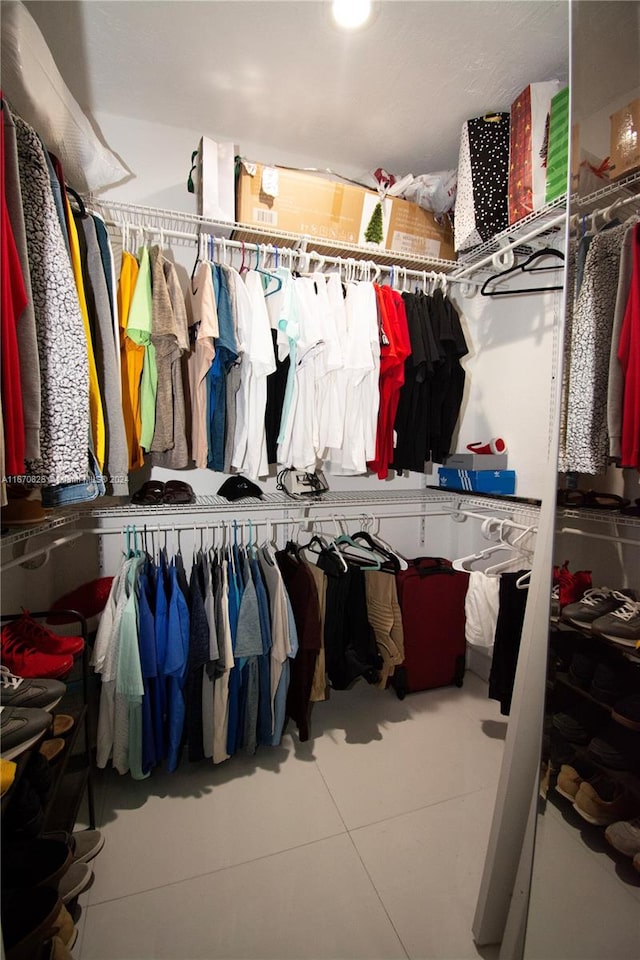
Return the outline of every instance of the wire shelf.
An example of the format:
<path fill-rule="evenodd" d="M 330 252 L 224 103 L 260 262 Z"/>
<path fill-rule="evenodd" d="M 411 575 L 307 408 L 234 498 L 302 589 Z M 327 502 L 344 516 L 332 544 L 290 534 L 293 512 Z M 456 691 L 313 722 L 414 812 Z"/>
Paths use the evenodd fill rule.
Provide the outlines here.
<path fill-rule="evenodd" d="M 123 518 L 150 515 L 176 516 L 212 512 L 230 514 L 241 512 L 262 512 L 272 510 L 331 509 L 349 506 L 400 506 L 408 504 L 447 503 L 451 500 L 450 494 L 437 494 L 423 489 L 405 490 L 393 492 L 375 491 L 354 491 L 327 493 L 316 499 L 296 500 L 282 493 L 265 493 L 263 499 L 249 498 L 231 502 L 218 495 L 199 495 L 193 504 L 168 504 L 146 505 L 123 504 L 102 508 L 88 509 L 84 515 L 97 518 Z"/>
<path fill-rule="evenodd" d="M 48 533 L 63 526 L 76 522 L 82 515 L 79 511 L 75 511 L 62 515 L 57 515 L 39 523 L 11 530 L 1 538 L 0 545 L 4 548 L 22 542 L 29 540 L 39 535 Z"/>
<path fill-rule="evenodd" d="M 266 243 L 280 247 L 298 249 L 323 255 L 364 260 L 383 266 L 397 266 L 420 271 L 433 271 L 448 274 L 456 269 L 458 261 L 379 249 L 375 247 L 364 247 L 354 243 L 340 241 L 330 237 L 313 236 L 279 230 L 266 226 L 209 219 L 195 214 L 90 196 L 85 197 L 88 206 L 99 211 L 107 218 L 120 222 L 125 218 L 131 224 L 154 231 L 183 231 L 192 233 L 194 241 L 200 233 L 211 233 L 217 236 L 254 244 Z"/>
<path fill-rule="evenodd" d="M 499 252 L 508 245 L 514 249 L 518 248 L 518 240 L 525 237 L 533 232 L 538 232 L 539 236 L 559 235 L 563 225 L 553 224 L 561 215 L 566 212 L 567 198 L 563 195 L 547 205 L 523 218 L 516 223 L 508 227 L 488 240 L 469 251 L 460 253 L 454 275 L 463 270 L 467 271 L 472 268 L 482 260 Z M 525 252 L 532 249 L 524 243 L 521 249 Z M 485 269 L 493 269 L 490 263 Z"/>

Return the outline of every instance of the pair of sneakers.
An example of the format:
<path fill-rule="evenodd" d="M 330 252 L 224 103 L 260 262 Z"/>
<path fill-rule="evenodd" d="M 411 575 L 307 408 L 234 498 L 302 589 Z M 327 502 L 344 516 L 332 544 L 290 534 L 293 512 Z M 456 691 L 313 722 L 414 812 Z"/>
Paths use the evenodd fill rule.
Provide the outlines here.
<path fill-rule="evenodd" d="M 2 661 L 14 675 L 23 678 L 39 678 L 58 679 L 67 675 L 72 669 L 75 657 L 79 656 L 84 648 L 83 638 L 76 636 L 65 636 L 55 633 L 33 619 L 25 609 L 21 616 L 11 620 L 3 626 L 0 636 L 0 646 Z"/>
<path fill-rule="evenodd" d="M 588 589 L 583 597 L 563 608 L 560 615 L 562 620 L 619 644 L 633 648 L 640 647 L 640 605 L 631 591 L 618 591 L 605 586 Z"/>
<path fill-rule="evenodd" d="M 567 561 L 561 566 L 553 566 L 553 583 L 551 601 L 551 619 L 555 621 L 559 619 L 564 608 L 580 600 L 592 586 L 591 571 L 582 570 L 572 573 L 569 569 L 569 562 Z"/>
<path fill-rule="evenodd" d="M 12 760 L 24 752 L 42 737 L 50 728 L 54 722 L 50 712 L 55 707 L 66 692 L 66 685 L 59 680 L 44 678 L 27 678 L 14 675 L 4 663 L 0 668 L 0 747 L 3 759 Z"/>

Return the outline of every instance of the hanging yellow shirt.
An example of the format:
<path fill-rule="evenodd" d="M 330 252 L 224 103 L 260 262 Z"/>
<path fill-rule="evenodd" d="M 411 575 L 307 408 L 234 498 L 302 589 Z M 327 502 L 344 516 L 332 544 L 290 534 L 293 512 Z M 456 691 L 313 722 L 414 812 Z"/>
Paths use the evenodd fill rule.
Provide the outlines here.
<path fill-rule="evenodd" d="M 92 341 L 81 266 L 80 251 L 77 231 L 69 202 L 66 200 L 66 216 L 70 247 L 71 260 L 87 344 L 89 372 L 89 394 L 91 427 L 94 453 L 101 471 L 104 466 L 106 443 L 106 432 L 104 414 Z"/>
<path fill-rule="evenodd" d="M 123 415 L 127 440 L 130 470 L 139 469 L 144 463 L 144 451 L 140 445 L 141 429 L 141 409 L 140 392 L 145 350 L 143 346 L 127 336 L 127 329 L 131 304 L 139 273 L 138 263 L 133 255 L 125 251 L 122 255 L 122 261 L 118 287 L 118 309 L 120 340 L 120 351 Z"/>

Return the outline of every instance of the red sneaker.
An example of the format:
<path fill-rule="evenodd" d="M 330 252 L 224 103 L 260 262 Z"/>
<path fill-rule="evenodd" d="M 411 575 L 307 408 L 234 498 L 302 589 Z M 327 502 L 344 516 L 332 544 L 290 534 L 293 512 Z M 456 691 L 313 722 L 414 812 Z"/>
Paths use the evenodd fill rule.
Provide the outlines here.
<path fill-rule="evenodd" d="M 32 679 L 57 679 L 67 675 L 71 671 L 74 661 L 72 655 L 59 655 L 43 653 L 37 650 L 15 635 L 11 635 L 6 625 L 1 632 L 0 644 L 3 664 L 14 674 L 20 677 Z"/>
<path fill-rule="evenodd" d="M 6 633 L 10 637 L 14 637 L 42 653 L 58 655 L 75 656 L 83 652 L 84 642 L 81 637 L 71 636 L 61 636 L 51 631 L 31 618 L 26 610 L 20 618 L 9 622 L 2 630 L 3 640 Z"/>
<path fill-rule="evenodd" d="M 592 584 L 591 571 L 582 570 L 572 574 L 567 570 L 566 572 L 568 576 L 561 575 L 560 584 L 560 605 L 563 607 L 581 600 L 587 590 L 592 588 Z"/>

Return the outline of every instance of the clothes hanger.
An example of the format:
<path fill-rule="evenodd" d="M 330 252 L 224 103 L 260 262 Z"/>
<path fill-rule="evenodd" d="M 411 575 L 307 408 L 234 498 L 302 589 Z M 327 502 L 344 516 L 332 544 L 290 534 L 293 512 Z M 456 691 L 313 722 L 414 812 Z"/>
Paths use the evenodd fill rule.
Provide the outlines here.
<path fill-rule="evenodd" d="M 384 559 L 380 555 L 369 549 L 363 547 L 353 540 L 353 538 L 344 531 L 332 540 L 336 547 L 345 559 L 349 560 L 365 569 L 380 570 Z"/>
<path fill-rule="evenodd" d="M 487 290 L 488 285 L 494 281 L 513 275 L 543 272 L 552 269 L 559 269 L 559 265 L 553 266 L 536 267 L 531 265 L 541 258 L 552 257 L 557 258 L 564 263 L 564 254 L 560 251 L 550 248 L 544 248 L 531 254 L 523 263 L 515 265 L 486 279 L 480 290 L 482 296 L 507 296 L 524 293 L 532 293 L 564 290 L 563 285 L 544 287 L 530 287 L 502 290 Z"/>
<path fill-rule="evenodd" d="M 277 286 L 270 290 L 264 289 L 264 296 L 267 297 L 277 293 L 282 287 L 282 279 L 275 274 L 260 267 L 260 246 L 256 243 L 256 264 L 254 271 L 267 278 L 269 282 L 273 280 L 276 282 Z"/>
<path fill-rule="evenodd" d="M 503 540 L 503 544 L 511 548 L 514 552 L 511 558 L 502 561 L 485 569 L 484 571 L 485 575 L 495 577 L 508 570 L 516 562 L 522 561 L 525 565 L 532 565 L 533 554 L 531 550 L 522 546 L 522 542 L 525 537 L 536 530 L 536 526 L 530 526 L 520 533 L 513 541 Z M 526 577 L 530 576 L 529 570 Z M 524 576 L 519 580 L 524 581 Z M 501 529 L 501 539 L 503 532 Z"/>
<path fill-rule="evenodd" d="M 79 209 L 79 214 L 82 219 L 87 219 L 89 215 L 88 214 L 84 203 L 81 197 L 75 190 L 65 183 L 64 188 L 68 196 L 70 196 L 76 203 Z"/>

